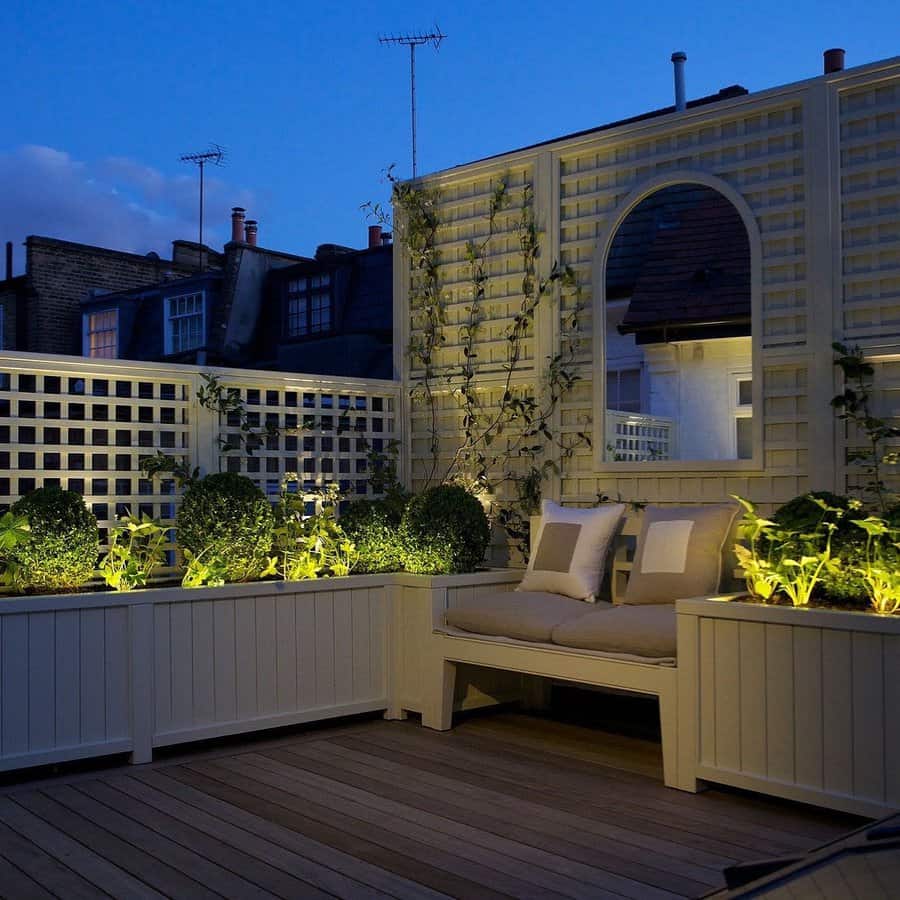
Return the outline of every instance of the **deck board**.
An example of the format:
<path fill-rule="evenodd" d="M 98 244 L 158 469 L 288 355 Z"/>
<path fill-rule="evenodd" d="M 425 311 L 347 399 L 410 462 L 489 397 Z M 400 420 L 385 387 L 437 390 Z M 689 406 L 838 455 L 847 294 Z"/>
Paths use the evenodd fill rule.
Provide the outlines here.
<path fill-rule="evenodd" d="M 233 740 L 138 767 L 122 766 L 6 785 L 0 792 L 0 897 L 296 897 L 501 898 L 652 898 L 699 897 L 722 884 L 721 867 L 739 861 L 803 851 L 848 832 L 858 819 L 739 792 L 712 790 L 695 796 L 667 789 L 662 784 L 658 743 L 512 712 L 466 719 L 451 732 L 435 733 L 410 722 L 357 721 L 279 733 L 278 738 Z"/>

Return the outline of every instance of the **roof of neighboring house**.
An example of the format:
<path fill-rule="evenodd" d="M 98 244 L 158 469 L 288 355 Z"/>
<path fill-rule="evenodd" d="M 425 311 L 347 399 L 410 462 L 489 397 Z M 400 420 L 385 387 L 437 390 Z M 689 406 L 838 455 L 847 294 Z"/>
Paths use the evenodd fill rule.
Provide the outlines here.
<path fill-rule="evenodd" d="M 558 136 L 510 150 L 507 150 L 452 167 L 451 170 L 471 165 L 475 162 L 482 162 L 515 153 L 534 149 L 561 141 L 581 137 L 673 113 L 677 110 L 674 104 L 666 107 L 623 119 L 582 130 Z M 749 94 L 748 88 L 736 84 L 720 89 L 717 93 L 692 100 L 686 102 L 686 108 L 691 109 Z"/>
<path fill-rule="evenodd" d="M 221 281 L 224 276 L 222 270 L 210 270 L 205 272 L 182 277 L 175 277 L 129 289 L 119 291 L 91 292 L 80 299 L 80 305 L 91 305 L 112 299 L 138 299 L 160 293 L 171 288 L 176 288 L 181 291 L 189 290 L 192 286 L 213 281 Z"/>
<path fill-rule="evenodd" d="M 720 326 L 727 334 L 747 333 L 750 316 L 750 257 L 749 240 L 742 219 L 730 202 L 713 190 L 697 185 L 681 185 L 658 192 L 638 206 L 625 222 L 611 249 L 609 295 L 630 296 L 629 306 L 619 329 L 622 333 L 656 333 L 656 338 L 665 340 L 669 331 L 692 326 Z"/>

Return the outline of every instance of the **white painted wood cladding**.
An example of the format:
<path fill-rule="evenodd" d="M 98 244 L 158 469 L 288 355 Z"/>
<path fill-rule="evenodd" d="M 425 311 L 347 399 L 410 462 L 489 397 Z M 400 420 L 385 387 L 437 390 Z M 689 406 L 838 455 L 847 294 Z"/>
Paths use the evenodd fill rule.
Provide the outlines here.
<path fill-rule="evenodd" d="M 696 777 L 866 815 L 879 816 L 900 807 L 900 618 L 823 610 L 798 610 L 741 603 L 692 600 L 679 602 L 679 672 L 687 693 L 699 698 Z"/>
<path fill-rule="evenodd" d="M 149 760 L 153 747 L 386 708 L 388 677 L 388 598 L 385 578 L 352 577 L 324 582 L 272 583 L 193 590 L 162 589 L 116 595 L 88 594 L 5 600 L 0 608 L 0 770 L 129 751 L 137 762 Z"/>

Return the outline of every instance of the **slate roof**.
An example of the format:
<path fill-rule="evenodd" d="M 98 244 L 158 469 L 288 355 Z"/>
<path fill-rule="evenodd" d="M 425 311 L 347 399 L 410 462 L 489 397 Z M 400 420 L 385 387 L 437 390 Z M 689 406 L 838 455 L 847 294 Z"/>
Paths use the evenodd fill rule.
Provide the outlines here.
<path fill-rule="evenodd" d="M 681 185 L 659 191 L 637 206 L 623 224 L 612 245 L 608 263 L 607 298 L 630 297 L 629 305 L 619 331 L 636 334 L 642 343 L 684 337 L 683 330 L 690 328 L 692 338 L 703 328 L 716 329 L 709 336 L 749 334 L 750 312 L 750 255 L 748 235 L 739 214 L 725 198 L 711 189 L 697 185 Z"/>

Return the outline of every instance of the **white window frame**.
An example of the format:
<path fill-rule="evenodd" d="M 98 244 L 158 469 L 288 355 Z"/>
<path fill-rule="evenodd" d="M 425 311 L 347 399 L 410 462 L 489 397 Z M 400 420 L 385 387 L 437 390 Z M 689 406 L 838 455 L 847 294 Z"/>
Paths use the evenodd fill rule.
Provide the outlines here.
<path fill-rule="evenodd" d="M 169 355 L 203 348 L 206 343 L 206 299 L 204 290 L 163 297 L 163 303 L 165 354 Z M 171 302 L 189 298 L 199 298 L 200 308 L 200 341 L 196 346 L 188 347 L 182 347 L 175 351 L 173 345 L 173 332 L 172 323 L 174 319 L 184 319 L 196 316 L 196 312 L 172 316 L 169 311 Z"/>
<path fill-rule="evenodd" d="M 753 389 L 753 374 L 750 369 L 729 372 L 732 383 L 731 392 L 731 417 L 733 421 L 732 436 L 732 456 L 738 460 L 737 420 L 744 418 L 753 418 L 753 405 L 752 401 Z M 751 382 L 751 403 L 742 403 L 740 399 L 740 387 L 742 382 Z"/>
<path fill-rule="evenodd" d="M 82 317 L 83 346 L 82 351 L 84 357 L 93 358 L 119 358 L 120 353 L 119 312 L 118 308 L 108 308 L 104 309 L 96 309 L 83 312 Z M 111 332 L 115 334 L 114 352 L 112 357 L 100 356 L 91 356 L 91 335 Z M 112 313 L 115 321 L 114 329 L 107 328 L 94 330 L 91 329 L 91 317 Z"/>

